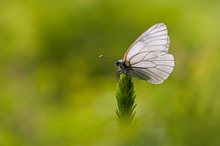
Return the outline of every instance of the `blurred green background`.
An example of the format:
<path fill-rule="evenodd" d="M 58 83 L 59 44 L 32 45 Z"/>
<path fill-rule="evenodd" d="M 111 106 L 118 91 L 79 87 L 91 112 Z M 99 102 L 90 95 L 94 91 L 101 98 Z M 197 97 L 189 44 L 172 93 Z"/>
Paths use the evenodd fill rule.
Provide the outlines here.
<path fill-rule="evenodd" d="M 171 0 L 141 0 L 137 1 L 131 0 L 114 0 L 110 1 L 100 0 L 40 0 L 36 1 L 30 0 L 0 0 L 0 7 L 0 106 L 0 146 L 114 146 L 126 145 L 136 146 L 220 146 L 220 75 L 220 28 L 220 0 L 187 0 L 183 1 Z M 118 59 L 122 58 L 124 53 L 129 46 L 141 33 L 154 24 L 163 21 L 168 27 L 171 43 L 169 52 L 174 55 L 176 63 L 174 70 L 170 77 L 161 85 L 152 85 L 143 81 L 135 80 L 137 98 L 136 119 L 134 130 L 125 141 L 118 133 L 115 110 L 116 106 L 115 92 L 116 84 L 114 61 L 100 60 L 97 56 L 101 54 Z"/>

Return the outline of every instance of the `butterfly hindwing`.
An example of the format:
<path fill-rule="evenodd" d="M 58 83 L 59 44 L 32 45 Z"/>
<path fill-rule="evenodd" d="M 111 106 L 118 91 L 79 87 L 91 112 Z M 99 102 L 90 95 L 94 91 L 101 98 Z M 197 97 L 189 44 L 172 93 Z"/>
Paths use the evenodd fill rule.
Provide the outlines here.
<path fill-rule="evenodd" d="M 168 78 L 169 74 L 172 72 L 174 65 L 174 60 L 173 55 L 162 52 L 153 52 L 149 53 L 143 53 L 145 54 L 143 58 L 143 55 L 138 55 L 135 57 L 138 58 L 138 56 L 142 57 L 142 59 L 138 61 L 134 60 L 135 58 L 131 59 L 130 64 L 132 69 L 136 75 L 138 75 L 140 79 L 142 79 L 146 80 L 146 78 L 148 78 L 147 80 L 151 83 L 155 84 L 159 84 L 161 83 Z M 145 77 L 146 76 L 148 77 Z"/>

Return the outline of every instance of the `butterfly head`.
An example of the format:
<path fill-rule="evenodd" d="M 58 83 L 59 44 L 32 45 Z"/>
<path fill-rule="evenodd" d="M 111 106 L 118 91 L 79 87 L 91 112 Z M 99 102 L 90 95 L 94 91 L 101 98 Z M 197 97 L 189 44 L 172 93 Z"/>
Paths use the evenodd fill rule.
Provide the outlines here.
<path fill-rule="evenodd" d="M 121 60 L 117 60 L 115 63 L 115 64 L 116 67 L 120 67 L 123 63 L 123 61 Z"/>

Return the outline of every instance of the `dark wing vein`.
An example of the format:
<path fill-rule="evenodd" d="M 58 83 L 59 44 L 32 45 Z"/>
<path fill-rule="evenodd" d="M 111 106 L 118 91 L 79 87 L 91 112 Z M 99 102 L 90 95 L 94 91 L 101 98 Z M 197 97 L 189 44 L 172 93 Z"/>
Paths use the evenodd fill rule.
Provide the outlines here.
<path fill-rule="evenodd" d="M 168 35 L 166 34 L 160 34 L 162 35 L 151 36 L 151 38 L 159 37 L 166 36 Z"/>
<path fill-rule="evenodd" d="M 136 72 L 134 69 L 133 72 L 138 78 L 139 76 L 139 78 L 144 80 L 144 78 L 142 78 L 139 74 L 139 72 Z"/>
<path fill-rule="evenodd" d="M 136 64 L 144 60 L 144 58 L 148 55 L 152 53 L 159 52 L 157 51 L 149 51 L 141 52 L 139 51 L 138 53 L 132 56 L 129 60 L 130 63 L 131 59 L 132 59 L 136 56 L 141 54 L 146 53 L 142 60 L 138 62 L 134 63 Z M 167 53 L 164 51 L 158 51 L 160 52 Z M 163 54 L 166 55 L 168 54 Z M 153 58 L 148 58 L 151 59 Z M 162 54 L 161 56 L 163 56 Z M 147 61 L 146 59 L 145 61 Z M 157 57 L 158 57 L 158 56 L 157 55 Z M 132 63 L 132 65 L 133 65 L 133 64 Z"/>
<path fill-rule="evenodd" d="M 170 73 L 159 68 L 158 69 L 156 65 L 156 69 L 160 70 L 160 71 L 165 73 L 168 74 L 168 77 Z"/>
<path fill-rule="evenodd" d="M 147 68 L 145 69 L 147 70 L 157 77 L 161 79 L 161 80 L 165 80 L 159 76 Z"/>
<path fill-rule="evenodd" d="M 158 27 L 158 28 L 162 27 L 164 25 L 162 25 L 159 27 L 157 26 L 161 24 L 162 23 L 158 23 L 154 28 L 151 28 L 153 29 L 146 33 L 149 34 Z"/>
<path fill-rule="evenodd" d="M 146 36 L 156 34 L 156 33 L 166 31 L 168 29 L 164 28 L 166 29 L 161 30 L 151 33 L 147 33 Z"/>
<path fill-rule="evenodd" d="M 152 58 L 146 58 L 148 59 L 143 61 L 148 61 L 150 59 L 158 58 L 159 57 L 167 55 L 168 54 L 163 54 L 163 55 L 151 57 Z M 159 60 L 155 60 L 153 61 L 157 61 Z"/>

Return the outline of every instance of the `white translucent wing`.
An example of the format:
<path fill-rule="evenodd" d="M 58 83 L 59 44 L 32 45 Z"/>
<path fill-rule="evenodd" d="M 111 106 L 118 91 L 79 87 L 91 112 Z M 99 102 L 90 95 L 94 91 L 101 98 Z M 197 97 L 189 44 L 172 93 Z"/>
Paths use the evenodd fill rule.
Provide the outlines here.
<path fill-rule="evenodd" d="M 129 62 L 131 58 L 135 55 L 139 53 L 146 52 L 155 51 L 168 52 L 169 44 L 169 38 L 167 29 L 166 25 L 162 23 L 157 23 L 159 24 L 156 24 L 151 27 L 142 34 L 140 36 L 129 48 L 125 54 L 123 60 Z"/>
<path fill-rule="evenodd" d="M 136 77 L 140 79 L 146 80 L 151 83 L 154 84 L 160 84 L 165 80 L 167 79 L 170 74 L 173 70 L 174 66 L 174 58 L 172 55 L 165 52 L 157 51 L 153 51 L 151 52 L 147 52 L 139 53 L 132 58 L 131 58 L 130 62 L 131 68 L 131 74 Z"/>

